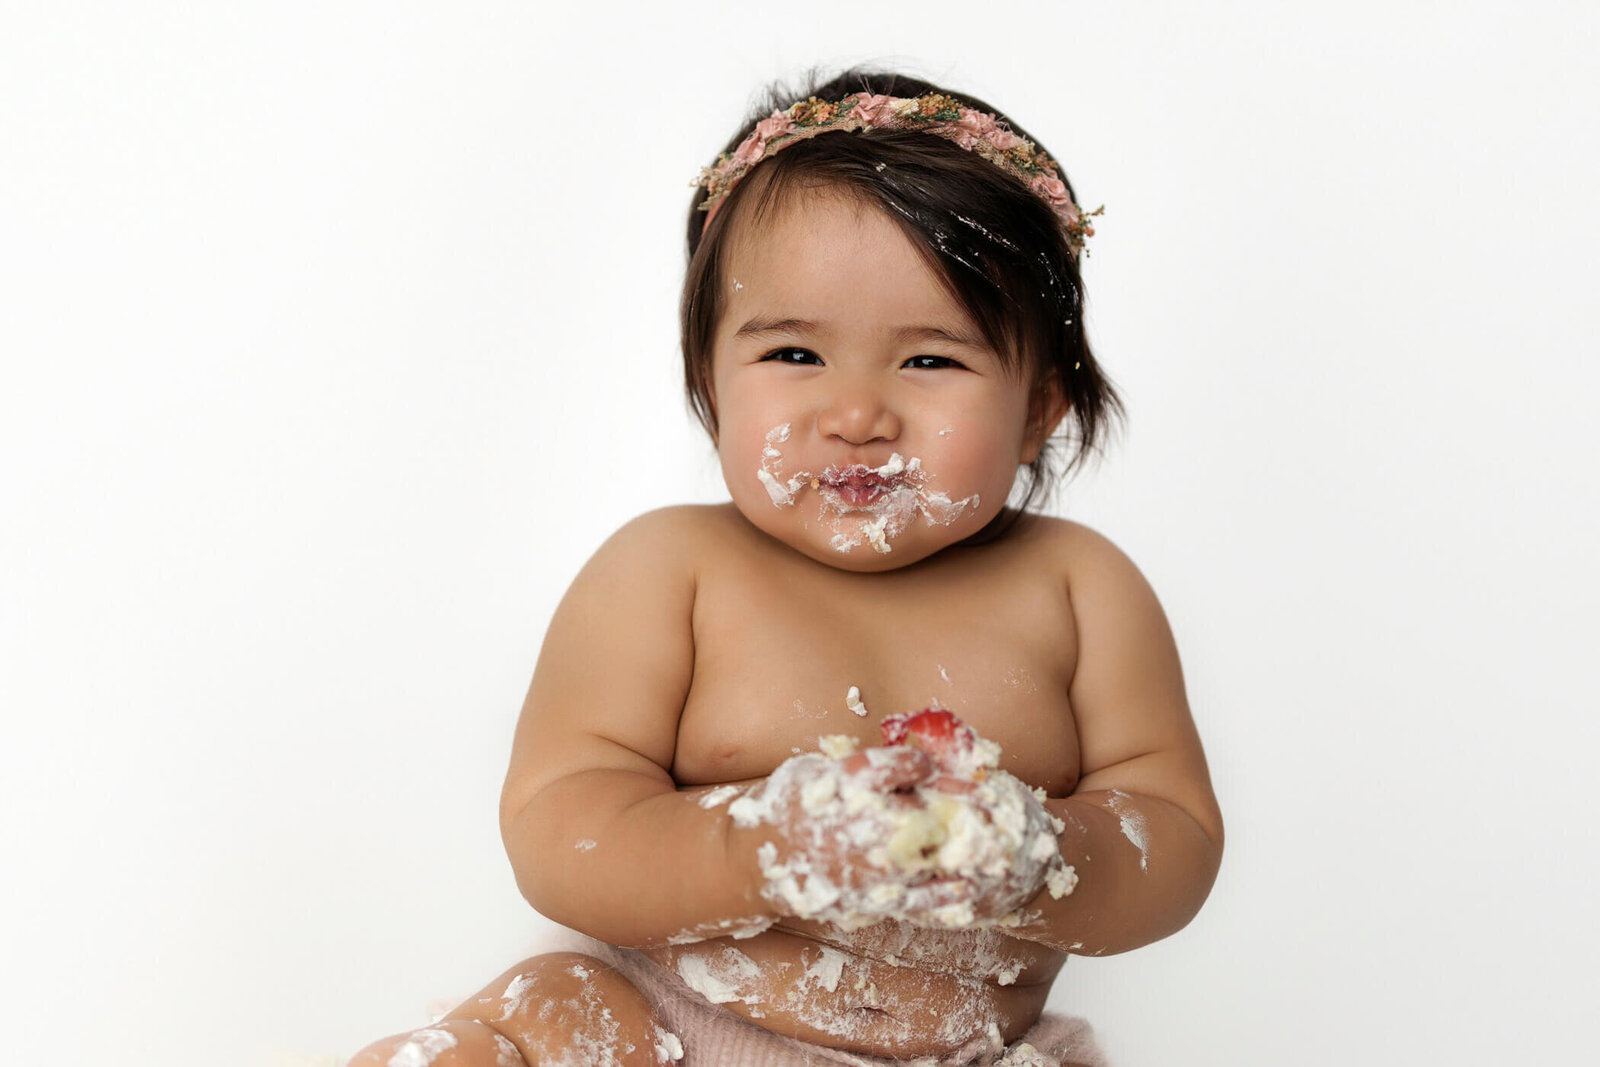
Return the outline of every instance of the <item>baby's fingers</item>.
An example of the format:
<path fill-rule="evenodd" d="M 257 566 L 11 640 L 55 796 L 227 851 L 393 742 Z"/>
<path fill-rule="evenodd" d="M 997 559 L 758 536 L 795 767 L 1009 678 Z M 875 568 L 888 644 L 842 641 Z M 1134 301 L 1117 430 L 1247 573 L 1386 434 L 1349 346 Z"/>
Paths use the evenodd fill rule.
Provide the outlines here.
<path fill-rule="evenodd" d="M 881 792 L 891 792 L 924 784 L 932 778 L 936 769 L 931 759 L 922 750 L 906 746 L 869 748 L 848 758 L 844 762 L 844 772 L 857 776 L 868 788 Z"/>

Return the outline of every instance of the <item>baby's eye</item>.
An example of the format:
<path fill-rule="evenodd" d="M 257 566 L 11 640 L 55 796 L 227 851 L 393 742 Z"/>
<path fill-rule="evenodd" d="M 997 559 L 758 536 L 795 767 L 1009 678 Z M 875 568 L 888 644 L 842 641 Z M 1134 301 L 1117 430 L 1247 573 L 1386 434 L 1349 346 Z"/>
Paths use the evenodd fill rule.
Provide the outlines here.
<path fill-rule="evenodd" d="M 767 362 L 776 362 L 794 365 L 821 365 L 820 357 L 805 348 L 789 347 L 775 350 L 764 355 L 760 361 Z"/>
<path fill-rule="evenodd" d="M 960 362 L 949 357 L 930 355 L 920 355 L 907 360 L 905 366 L 914 369 L 935 369 L 952 367 L 959 368 L 963 366 Z"/>

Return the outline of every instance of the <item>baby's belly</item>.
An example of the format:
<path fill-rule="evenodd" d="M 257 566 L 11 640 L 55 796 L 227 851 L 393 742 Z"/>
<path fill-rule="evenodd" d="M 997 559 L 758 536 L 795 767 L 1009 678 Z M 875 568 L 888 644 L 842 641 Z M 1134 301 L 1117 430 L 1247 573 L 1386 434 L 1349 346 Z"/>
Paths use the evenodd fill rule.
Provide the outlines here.
<path fill-rule="evenodd" d="M 772 1031 L 847 1051 L 898 1058 L 945 1054 L 992 1031 L 1010 1043 L 1037 1020 L 1065 956 L 1042 946 L 1007 937 L 994 931 L 933 931 L 891 921 L 848 933 L 828 924 L 791 920 L 751 939 L 722 938 L 650 951 L 656 961 L 675 970 L 704 995 L 754 1023 Z"/>

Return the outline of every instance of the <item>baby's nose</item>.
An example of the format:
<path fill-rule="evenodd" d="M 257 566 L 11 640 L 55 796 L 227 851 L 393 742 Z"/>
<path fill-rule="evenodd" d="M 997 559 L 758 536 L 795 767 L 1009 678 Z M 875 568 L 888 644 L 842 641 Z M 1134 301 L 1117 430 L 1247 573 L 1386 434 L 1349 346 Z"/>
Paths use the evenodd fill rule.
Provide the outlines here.
<path fill-rule="evenodd" d="M 895 440 L 901 433 L 901 423 L 896 413 L 883 397 L 873 391 L 857 389 L 838 393 L 828 398 L 818 420 L 818 431 L 825 436 L 837 437 L 851 444 L 863 444 L 878 440 Z"/>

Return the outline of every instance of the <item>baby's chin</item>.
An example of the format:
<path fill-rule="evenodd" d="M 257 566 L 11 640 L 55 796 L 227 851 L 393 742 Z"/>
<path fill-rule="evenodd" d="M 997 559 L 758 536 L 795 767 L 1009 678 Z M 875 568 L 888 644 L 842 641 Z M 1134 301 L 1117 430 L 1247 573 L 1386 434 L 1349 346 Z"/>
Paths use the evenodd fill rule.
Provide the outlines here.
<path fill-rule="evenodd" d="M 858 573 L 880 573 L 905 567 L 932 556 L 946 546 L 945 542 L 922 545 L 895 544 L 888 553 L 878 552 L 863 544 L 841 551 L 826 545 L 819 546 L 808 542 L 795 543 L 792 539 L 779 538 L 792 549 L 818 562 L 837 570 Z"/>
<path fill-rule="evenodd" d="M 881 538 L 876 548 L 871 538 L 853 529 L 854 523 L 839 524 L 825 520 L 803 519 L 793 514 L 751 512 L 739 507 L 745 518 L 769 537 L 793 551 L 835 570 L 856 573 L 881 573 L 906 567 L 928 558 L 972 533 L 966 526 L 932 527 L 918 521 L 896 534 Z"/>

